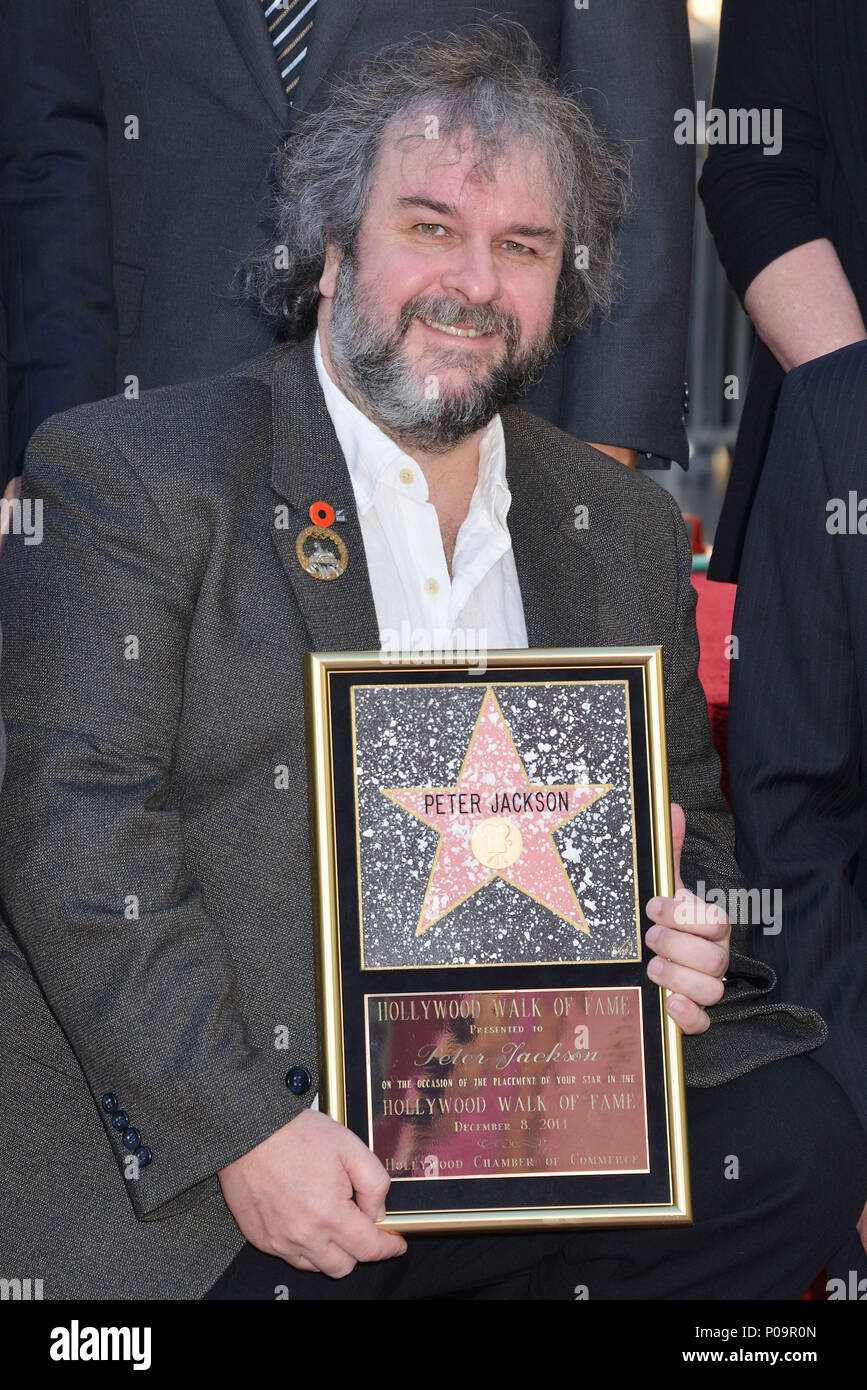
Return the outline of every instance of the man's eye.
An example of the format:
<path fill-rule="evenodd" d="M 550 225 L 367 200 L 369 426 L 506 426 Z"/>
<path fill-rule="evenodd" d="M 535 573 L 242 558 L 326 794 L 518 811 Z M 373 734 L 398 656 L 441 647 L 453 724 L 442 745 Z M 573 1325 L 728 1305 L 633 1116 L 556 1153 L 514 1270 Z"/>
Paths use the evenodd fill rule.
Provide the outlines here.
<path fill-rule="evenodd" d="M 515 241 L 505 241 L 502 245 L 508 249 L 516 251 L 521 254 L 534 254 L 531 248 Z"/>
<path fill-rule="evenodd" d="M 425 235 L 429 236 L 436 235 L 437 232 L 445 233 L 445 229 L 439 224 L 427 223 L 415 224 Z"/>

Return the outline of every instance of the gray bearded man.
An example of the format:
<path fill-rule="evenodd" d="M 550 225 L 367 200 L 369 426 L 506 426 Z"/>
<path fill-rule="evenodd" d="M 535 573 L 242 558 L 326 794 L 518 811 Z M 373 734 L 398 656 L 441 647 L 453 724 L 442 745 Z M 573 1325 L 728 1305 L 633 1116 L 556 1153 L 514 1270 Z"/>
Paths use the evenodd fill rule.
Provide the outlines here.
<path fill-rule="evenodd" d="M 841 1089 L 806 1054 L 827 1036 L 815 1012 L 766 999 L 774 977 L 745 953 L 745 934 L 691 895 L 698 880 L 728 890 L 741 886 L 699 682 L 689 546 L 674 502 L 647 479 L 509 403 L 536 378 L 559 343 L 613 302 L 616 222 L 624 214 L 624 164 L 573 100 L 545 81 L 521 32 L 495 25 L 451 41 L 409 43 L 376 56 L 281 153 L 275 245 L 252 265 L 249 281 L 287 339 L 264 356 L 216 379 L 79 408 L 45 422 L 28 450 L 23 492 L 44 501 L 45 540 L 35 548 L 10 537 L 1 595 L 6 645 L 2 690 L 10 753 L 2 803 L 0 993 L 4 1273 L 42 1275 L 46 1297 L 293 1298 L 572 1298 L 579 1284 L 595 1298 L 797 1297 L 854 1227 L 867 1187 L 867 1142 Z M 364 1142 L 318 1111 L 314 966 L 304 764 L 303 655 L 312 650 L 378 649 L 386 630 L 483 632 L 490 647 L 662 645 L 678 898 L 653 900 L 650 978 L 673 991 L 665 1006 L 684 1031 L 696 1226 L 689 1228 L 402 1238 L 379 1228 L 390 1178 Z M 341 517 L 323 554 L 302 542 L 313 504 L 323 501 Z M 741 1181 L 726 1182 L 726 1156 L 739 1156 Z"/>

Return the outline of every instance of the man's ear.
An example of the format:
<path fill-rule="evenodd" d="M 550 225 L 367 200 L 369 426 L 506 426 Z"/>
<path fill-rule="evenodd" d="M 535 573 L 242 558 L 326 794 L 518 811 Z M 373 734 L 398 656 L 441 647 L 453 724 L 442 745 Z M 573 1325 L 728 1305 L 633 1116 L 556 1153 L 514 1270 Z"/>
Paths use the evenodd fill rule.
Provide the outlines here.
<path fill-rule="evenodd" d="M 329 299 L 334 297 L 337 275 L 343 259 L 343 252 L 336 247 L 330 238 L 327 239 L 325 263 L 318 287 L 321 295 Z"/>

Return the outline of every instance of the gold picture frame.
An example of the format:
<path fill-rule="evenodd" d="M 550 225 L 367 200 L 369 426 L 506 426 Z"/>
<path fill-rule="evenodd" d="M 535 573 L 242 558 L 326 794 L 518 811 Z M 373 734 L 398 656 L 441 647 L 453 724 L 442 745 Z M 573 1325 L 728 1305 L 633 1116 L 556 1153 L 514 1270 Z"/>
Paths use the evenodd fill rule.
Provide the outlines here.
<path fill-rule="evenodd" d="M 564 1171 L 562 1154 L 548 1152 L 564 1142 L 556 1129 L 543 1136 L 537 1126 L 559 1124 L 559 1117 L 477 1122 L 492 1131 L 529 1126 L 519 1137 L 530 1157 L 506 1159 L 519 1143 L 517 1134 L 475 1133 L 472 1122 L 433 1113 L 435 1103 L 453 1105 L 476 1094 L 506 1105 L 507 1095 L 489 1090 L 490 1061 L 453 1083 L 455 1049 L 446 1056 L 448 1080 L 418 1078 L 411 1088 L 418 1110 L 410 1117 L 376 1116 L 383 1135 L 401 1133 L 401 1158 L 388 1158 L 392 1180 L 383 1228 L 435 1232 L 689 1223 L 691 1210 L 681 1032 L 663 1009 L 665 993 L 646 979 L 643 904 L 653 895 L 671 896 L 674 892 L 661 647 L 490 651 L 481 663 L 449 653 L 311 653 L 305 664 L 314 928 L 317 942 L 321 1110 L 357 1131 L 377 1152 L 372 1099 L 376 1077 L 384 1089 L 400 1083 L 392 1060 L 421 1036 L 409 1020 L 412 1009 L 454 1007 L 476 1011 L 464 1027 L 477 1038 L 497 1032 L 489 1018 L 490 1008 L 535 998 L 534 1008 L 550 1014 L 532 1025 L 558 1050 L 564 1035 L 551 1010 L 585 1007 L 597 995 L 609 1010 L 632 989 L 643 1002 L 611 1044 L 619 1057 L 640 1031 L 645 1148 L 636 1164 L 610 1167 Z M 543 689 L 561 703 L 602 685 L 624 685 L 634 877 L 615 887 L 623 904 L 633 892 L 639 935 L 637 959 L 609 954 L 605 959 L 447 960 L 441 940 L 433 949 L 441 954 L 416 966 L 388 956 L 388 950 L 412 951 L 397 933 L 372 968 L 364 956 L 356 697 L 362 690 L 368 728 L 376 728 L 377 710 L 433 708 L 475 709 L 480 688 L 504 691 L 517 703 Z M 593 1088 L 583 1085 L 558 1097 L 581 1096 L 583 1130 L 609 1124 L 636 1137 L 641 1131 L 638 1116 L 586 1116 Z M 527 1170 L 450 1169 L 444 1151 L 469 1154 L 478 1166 L 479 1145 L 487 1145 L 485 1163 L 527 1162 Z M 514 917 L 533 897 L 513 882 L 502 887 L 498 899 L 486 885 L 487 902 L 507 902 Z M 403 850 L 378 831 L 367 854 L 370 866 Z M 381 742 L 364 749 L 367 805 L 380 780 L 367 768 Z M 425 826 L 398 805 L 388 812 L 431 840 Z M 440 1153 L 423 1155 L 429 1171 L 410 1155 L 418 1135 Z M 532 1105 L 545 1068 L 524 1089 L 523 1105 Z M 452 1087 L 451 1098 L 418 1091 L 423 1086 Z M 408 889 L 419 896 L 428 860 Z M 620 1093 L 640 1105 L 634 1086 Z M 397 1092 L 381 1106 L 401 1106 Z M 429 1137 L 450 1131 L 446 1145 Z M 458 922 L 457 907 L 443 919 Z"/>

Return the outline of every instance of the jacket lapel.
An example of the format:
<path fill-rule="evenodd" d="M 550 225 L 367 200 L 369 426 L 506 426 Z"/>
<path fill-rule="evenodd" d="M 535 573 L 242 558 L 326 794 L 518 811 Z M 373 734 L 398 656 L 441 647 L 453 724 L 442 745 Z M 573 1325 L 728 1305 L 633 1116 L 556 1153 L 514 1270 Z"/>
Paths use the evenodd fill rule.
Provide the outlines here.
<path fill-rule="evenodd" d="M 276 57 L 270 41 L 261 0 L 216 0 L 217 7 L 258 89 L 283 128 L 287 126 L 290 110 L 288 100 L 280 79 Z"/>
<path fill-rule="evenodd" d="M 580 467 L 570 468 L 568 475 L 559 476 L 529 441 L 527 427 L 533 418 L 524 411 L 508 407 L 502 412 L 506 449 L 507 478 L 512 497 L 508 519 L 530 648 L 599 646 L 601 627 L 599 578 L 589 529 L 575 529 L 575 505 L 589 500 Z"/>
<path fill-rule="evenodd" d="M 316 372 L 312 336 L 276 355 L 272 378 L 272 486 L 280 499 L 279 525 L 272 526 L 272 539 L 305 622 L 313 651 L 379 651 L 379 632 L 362 537 L 350 476 L 329 416 Z M 307 573 L 298 562 L 295 546 L 299 533 L 311 524 L 309 509 L 314 501 L 324 501 L 345 514 L 344 522 L 335 522 L 333 528 L 347 547 L 348 565 L 343 575 L 325 582 Z"/>
<path fill-rule="evenodd" d="M 282 502 L 281 525 L 272 528 L 272 539 L 309 632 L 312 650 L 380 650 L 378 625 L 351 480 L 316 376 L 312 334 L 304 342 L 275 354 L 272 375 L 272 486 Z M 508 519 L 530 648 L 597 646 L 602 642 L 603 622 L 598 567 L 593 548 L 593 530 L 575 528 L 575 505 L 589 499 L 589 488 L 580 462 L 561 475 L 539 454 L 538 442 L 531 443 L 532 416 L 508 407 L 502 414 L 506 447 L 507 475 L 512 498 Z M 346 520 L 333 526 L 348 549 L 346 573 L 331 581 L 317 580 L 300 566 L 294 549 L 298 534 L 310 524 L 309 507 L 319 499 L 344 512 Z M 607 623 L 607 641 L 615 640 Z"/>

